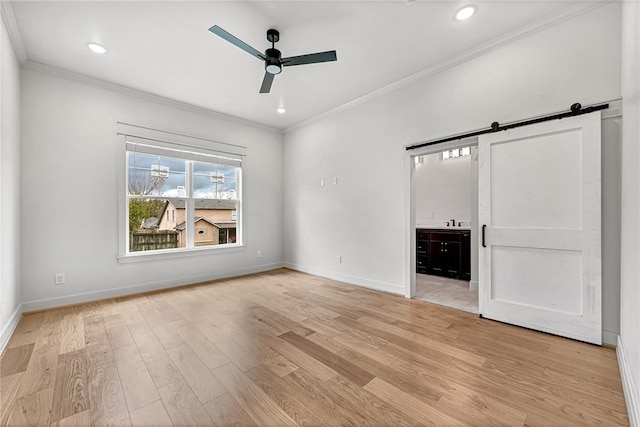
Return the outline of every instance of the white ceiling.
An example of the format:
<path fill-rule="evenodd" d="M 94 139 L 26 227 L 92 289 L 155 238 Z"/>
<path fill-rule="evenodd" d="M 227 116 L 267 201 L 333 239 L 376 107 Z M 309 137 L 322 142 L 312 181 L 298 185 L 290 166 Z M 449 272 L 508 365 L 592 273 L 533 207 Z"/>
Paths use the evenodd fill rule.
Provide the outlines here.
<path fill-rule="evenodd" d="M 478 13 L 468 21 L 458 22 L 451 18 L 456 9 L 469 1 L 418 1 L 412 4 L 402 1 L 256 1 L 252 2 L 120 1 L 101 2 L 91 1 L 14 1 L 12 5 L 28 61 L 72 71 L 189 104 L 282 129 L 289 127 L 341 106 L 381 88 L 469 52 L 497 38 L 575 8 L 576 2 L 538 1 L 476 2 L 479 6 Z M 338 62 L 289 67 L 276 77 L 270 94 L 258 94 L 264 71 L 262 62 L 208 31 L 215 23 L 261 52 L 270 46 L 264 34 L 269 27 L 280 30 L 281 39 L 277 46 L 285 57 L 336 49 Z M 99 42 L 110 51 L 99 57 L 84 46 L 89 41 Z M 276 113 L 277 106 L 287 107 L 286 115 Z"/>

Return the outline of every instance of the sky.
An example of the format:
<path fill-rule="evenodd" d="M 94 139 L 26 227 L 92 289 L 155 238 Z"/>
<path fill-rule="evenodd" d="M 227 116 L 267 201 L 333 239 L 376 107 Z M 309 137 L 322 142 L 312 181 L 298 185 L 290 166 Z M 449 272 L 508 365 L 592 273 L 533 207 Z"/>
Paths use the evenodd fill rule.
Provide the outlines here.
<path fill-rule="evenodd" d="M 187 196 L 178 187 L 186 187 L 186 160 L 165 157 L 141 153 L 129 152 L 128 159 L 129 176 L 136 174 L 143 179 L 151 176 L 153 165 L 155 170 L 159 170 L 166 176 L 166 180 L 162 186 L 150 195 L 169 197 L 183 197 Z M 237 193 L 237 179 L 239 168 L 232 166 L 193 161 L 193 173 L 193 197 L 200 198 L 215 198 L 218 193 L 225 192 L 228 197 L 228 192 L 233 190 Z"/>

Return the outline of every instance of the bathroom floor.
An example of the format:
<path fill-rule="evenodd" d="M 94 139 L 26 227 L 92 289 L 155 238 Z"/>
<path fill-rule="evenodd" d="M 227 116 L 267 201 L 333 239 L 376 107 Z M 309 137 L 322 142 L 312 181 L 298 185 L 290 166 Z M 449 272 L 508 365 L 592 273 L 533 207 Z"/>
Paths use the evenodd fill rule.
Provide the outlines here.
<path fill-rule="evenodd" d="M 414 298 L 460 310 L 477 314 L 478 312 L 478 291 L 469 291 L 469 282 L 465 281 L 423 274 L 416 274 L 416 293 Z"/>

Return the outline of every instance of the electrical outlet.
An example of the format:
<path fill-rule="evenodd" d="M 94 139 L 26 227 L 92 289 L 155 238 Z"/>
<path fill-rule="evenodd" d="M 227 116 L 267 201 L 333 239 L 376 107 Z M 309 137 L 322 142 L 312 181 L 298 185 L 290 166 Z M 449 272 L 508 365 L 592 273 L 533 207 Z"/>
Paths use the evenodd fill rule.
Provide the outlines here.
<path fill-rule="evenodd" d="M 325 181 L 326 180 L 322 179 L 320 181 L 320 186 L 323 187 L 325 186 Z"/>
<path fill-rule="evenodd" d="M 65 283 L 65 274 L 63 273 L 57 273 L 59 274 L 55 274 L 55 284 L 57 285 L 61 285 Z"/>
<path fill-rule="evenodd" d="M 261 250 L 258 250 L 256 255 L 258 259 L 259 258 L 262 256 Z"/>
<path fill-rule="evenodd" d="M 337 263 L 340 264 L 342 264 L 342 256 L 340 255 L 338 255 L 337 259 Z"/>
<path fill-rule="evenodd" d="M 337 177 L 333 177 L 333 185 L 337 185 L 338 183 L 338 179 Z"/>

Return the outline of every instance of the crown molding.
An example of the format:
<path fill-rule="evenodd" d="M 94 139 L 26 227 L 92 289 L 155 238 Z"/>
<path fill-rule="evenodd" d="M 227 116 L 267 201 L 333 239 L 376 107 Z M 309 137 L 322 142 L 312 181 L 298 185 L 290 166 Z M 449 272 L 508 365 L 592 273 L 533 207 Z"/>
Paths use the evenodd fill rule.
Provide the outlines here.
<path fill-rule="evenodd" d="M 555 26 L 608 4 L 615 2 L 615 0 L 596 1 L 579 2 L 557 13 L 532 22 L 526 25 L 505 33 L 493 39 L 478 45 L 459 54 L 410 76 L 376 90 L 337 107 L 284 129 L 285 134 L 320 120 L 340 113 L 388 94 L 415 83 L 433 76 L 454 67 L 495 50 Z"/>
<path fill-rule="evenodd" d="M 28 60 L 27 54 L 23 42 L 17 21 L 14 12 L 11 1 L 3 0 L 0 3 L 0 14 L 5 25 L 17 58 L 20 65 L 24 65 Z"/>
<path fill-rule="evenodd" d="M 56 67 L 32 61 L 27 61 L 23 66 L 24 69 L 57 77 L 121 94 L 143 100 L 163 105 L 185 111 L 228 122 L 261 130 L 282 134 L 282 130 L 274 127 L 201 107 L 196 106 L 136 89 L 126 86 Z"/>

